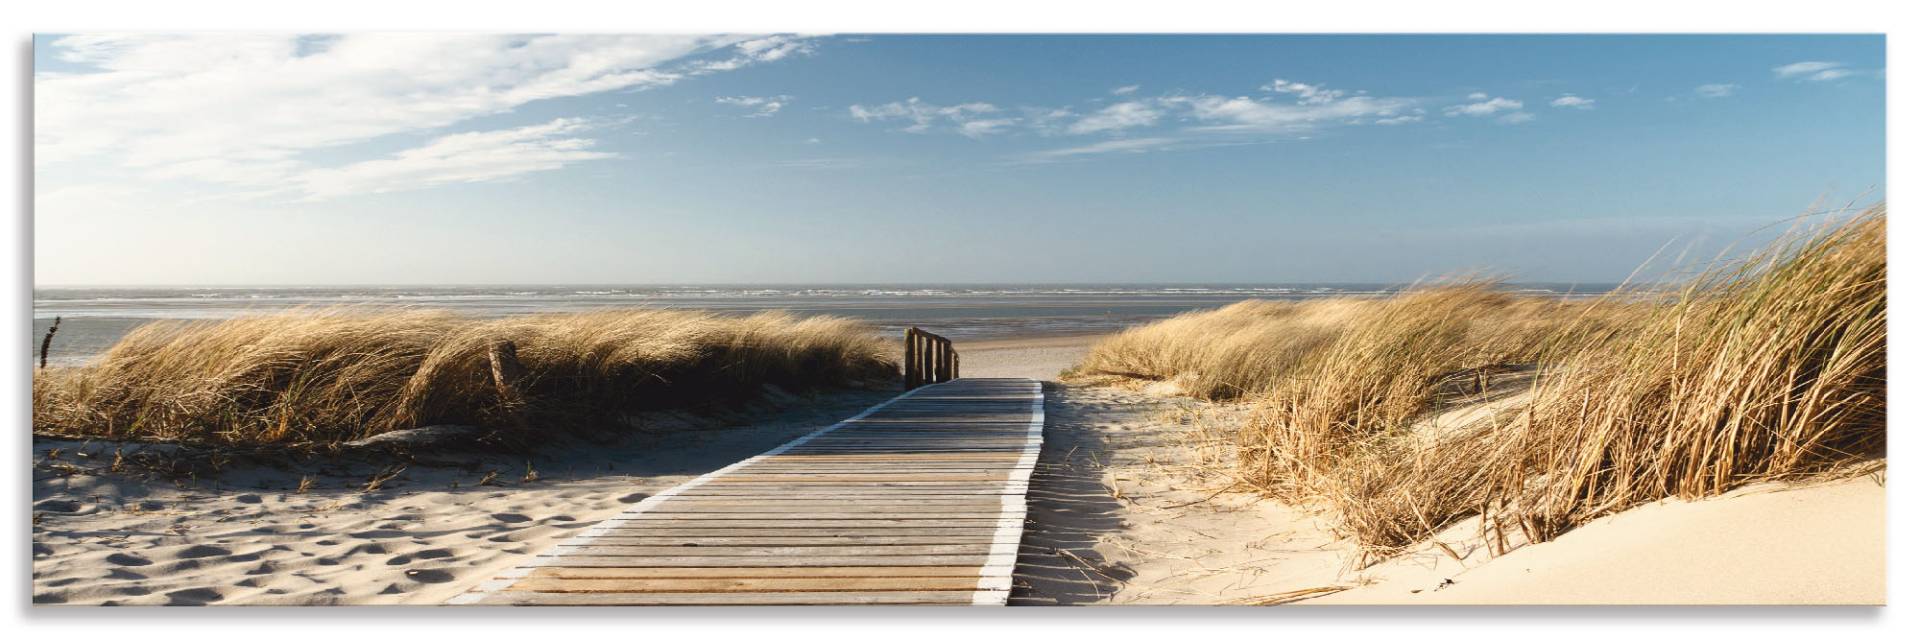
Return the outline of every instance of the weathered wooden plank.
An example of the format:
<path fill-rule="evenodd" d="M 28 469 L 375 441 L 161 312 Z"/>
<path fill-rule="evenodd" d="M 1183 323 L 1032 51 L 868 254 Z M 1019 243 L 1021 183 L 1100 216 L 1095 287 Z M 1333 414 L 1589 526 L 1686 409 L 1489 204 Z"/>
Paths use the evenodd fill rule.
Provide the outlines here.
<path fill-rule="evenodd" d="M 617 516 L 613 519 L 623 521 L 704 522 L 710 525 L 716 522 L 743 525 L 754 525 L 745 522 L 798 521 L 832 521 L 855 522 L 880 521 L 894 522 L 925 521 L 953 522 L 960 521 L 998 521 L 1000 517 L 998 512 L 953 513 L 851 512 L 823 511 L 806 512 L 758 513 L 653 512 Z"/>
<path fill-rule="evenodd" d="M 760 503 L 721 503 L 687 500 L 670 502 L 647 512 L 651 514 L 693 513 L 713 514 L 732 513 L 738 514 L 809 513 L 823 514 L 916 513 L 988 514 L 997 517 L 1000 513 L 1000 499 L 988 501 L 947 502 L 925 502 L 915 503 L 892 500 L 881 503 L 850 501 L 839 502 L 820 500 L 808 502 Z"/>
<path fill-rule="evenodd" d="M 566 556 L 646 557 L 882 557 L 938 555 L 987 555 L 991 544 L 953 544 L 904 546 L 864 544 L 845 546 L 645 546 L 582 544 L 570 546 L 559 546 L 547 553 L 552 554 L 560 548 L 568 549 Z"/>
<path fill-rule="evenodd" d="M 991 532 L 970 534 L 908 535 L 770 536 L 723 536 L 701 535 L 645 536 L 618 536 L 606 535 L 560 542 L 560 546 L 580 545 L 613 546 L 725 547 L 738 546 L 774 546 L 791 547 L 856 545 L 919 546 L 958 544 L 990 544 L 995 537 Z"/>
<path fill-rule="evenodd" d="M 720 526 L 706 527 L 663 525 L 623 525 L 604 528 L 598 537 L 631 537 L 666 538 L 684 536 L 695 537 L 851 537 L 993 535 L 1004 527 L 996 523 L 992 525 L 964 526 L 936 526 L 800 527 L 764 527 L 760 528 Z"/>
<path fill-rule="evenodd" d="M 986 558 L 984 554 L 894 556 L 856 556 L 844 557 L 822 556 L 756 557 L 671 557 L 649 556 L 595 556 L 570 554 L 545 558 L 544 566 L 563 567 L 773 567 L 836 566 L 970 566 L 978 570 Z"/>
<path fill-rule="evenodd" d="M 864 484 L 876 487 L 907 487 L 976 489 L 989 488 L 1006 480 L 1008 473 L 977 473 L 965 475 L 855 474 L 822 474 L 810 475 L 731 475 L 711 480 L 702 487 L 726 488 L 759 485 L 765 486 L 785 483 L 799 486 L 821 483 Z"/>
<path fill-rule="evenodd" d="M 723 593 L 835 592 L 968 591 L 978 590 L 979 578 L 975 575 L 959 577 L 846 577 L 768 578 L 598 579 L 552 579 L 530 578 L 514 584 L 507 591 L 530 591 L 560 593 Z"/>
<path fill-rule="evenodd" d="M 832 577 L 978 577 L 979 568 L 971 566 L 817 566 L 813 567 L 707 567 L 697 568 L 675 567 L 629 568 L 605 567 L 575 567 L 537 568 L 532 571 L 529 578 L 570 579 L 621 578 L 664 579 L 683 578 L 763 578 Z"/>
<path fill-rule="evenodd" d="M 534 562 L 483 583 L 453 602 L 528 605 L 658 605 L 930 603 L 1005 603 L 1025 512 L 1024 493 L 1038 453 L 1040 386 L 1030 380 L 961 380 L 922 386 L 855 417 L 641 501 L 631 509 L 551 548 L 538 550 Z M 952 378 L 958 360 L 937 338 L 908 332 L 922 358 L 917 369 L 924 382 Z"/>
<path fill-rule="evenodd" d="M 622 606 L 685 605 L 716 606 L 733 605 L 971 605 L 975 597 L 974 592 L 962 591 L 888 592 L 734 593 L 551 593 L 508 591 L 495 594 L 479 603 L 494 605 Z"/>
<path fill-rule="evenodd" d="M 887 519 L 797 519 L 719 520 L 651 519 L 635 518 L 622 520 L 612 529 L 625 530 L 648 528 L 670 528 L 684 530 L 711 529 L 742 529 L 757 528 L 766 529 L 831 527 L 835 529 L 934 528 L 974 528 L 1019 527 L 1002 524 L 997 519 L 977 518 L 968 519 L 896 518 Z"/>

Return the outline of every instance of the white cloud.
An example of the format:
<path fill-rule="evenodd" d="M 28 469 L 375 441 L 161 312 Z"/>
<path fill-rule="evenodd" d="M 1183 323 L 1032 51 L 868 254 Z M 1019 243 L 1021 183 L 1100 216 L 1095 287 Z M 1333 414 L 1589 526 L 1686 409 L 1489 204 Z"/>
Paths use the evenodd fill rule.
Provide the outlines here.
<path fill-rule="evenodd" d="M 715 71 L 709 63 L 681 61 L 712 52 L 742 65 L 778 59 L 804 51 L 810 44 L 794 37 L 538 35 L 492 35 L 375 33 L 325 37 L 233 34 L 177 35 L 148 34 L 67 36 L 50 44 L 58 58 L 90 70 L 35 75 L 35 161 L 41 170 L 76 161 L 94 161 L 129 170 L 139 177 L 194 180 L 254 188 L 283 186 L 291 175 L 315 169 L 306 154 L 396 135 L 428 132 L 476 117 L 503 113 L 537 100 L 652 87 Z"/>
<path fill-rule="evenodd" d="M 936 124 L 944 123 L 952 126 L 954 130 L 970 137 L 978 137 L 1003 131 L 1019 121 L 1013 118 L 994 117 L 1001 109 L 989 103 L 975 102 L 944 106 L 927 103 L 915 97 L 876 106 L 851 105 L 848 110 L 851 116 L 863 122 L 905 121 L 906 125 L 899 130 L 918 134 L 931 131 Z"/>
<path fill-rule="evenodd" d="M 1777 79 L 1789 79 L 1821 82 L 1835 80 L 1853 75 L 1855 71 L 1840 63 L 1823 61 L 1805 61 L 1774 67 L 1772 71 Z"/>
<path fill-rule="evenodd" d="M 1568 93 L 1551 101 L 1550 106 L 1558 108 L 1567 108 L 1583 110 L 1590 110 L 1595 108 L 1595 100 Z"/>
<path fill-rule="evenodd" d="M 1136 84 L 1114 88 L 1110 92 L 1112 95 L 1121 96 L 1133 94 L 1140 89 L 1140 85 Z"/>
<path fill-rule="evenodd" d="M 1010 118 L 997 118 L 995 119 L 980 119 L 963 121 L 959 123 L 959 132 L 963 135 L 976 138 L 1001 132 L 1017 124 L 1018 120 Z"/>
<path fill-rule="evenodd" d="M 1490 97 L 1484 93 L 1473 93 L 1468 96 L 1471 103 L 1446 107 L 1443 112 L 1446 116 L 1453 117 L 1459 116 L 1482 117 L 1495 115 L 1507 111 L 1516 111 L 1524 108 L 1524 102 L 1502 97 Z"/>
<path fill-rule="evenodd" d="M 1267 85 L 1262 87 L 1262 91 L 1296 95 L 1299 102 L 1303 104 L 1326 104 L 1343 97 L 1346 93 L 1341 90 L 1330 90 L 1318 85 L 1309 85 L 1304 83 L 1292 82 L 1282 79 L 1276 79 Z"/>
<path fill-rule="evenodd" d="M 1378 119 L 1373 122 L 1378 125 L 1395 126 L 1420 122 L 1424 120 L 1425 111 L 1416 109 L 1416 112 L 1410 114 Z"/>
<path fill-rule="evenodd" d="M 850 105 L 849 114 L 861 122 L 900 122 L 904 132 L 925 133 L 937 128 L 979 137 L 1023 126 L 1043 135 L 1109 133 L 1163 125 L 1171 121 L 1188 123 L 1184 130 L 1198 134 L 1303 134 L 1324 126 L 1367 123 L 1402 124 L 1421 121 L 1425 114 L 1415 99 L 1371 96 L 1362 91 L 1352 92 L 1278 80 L 1262 88 L 1293 100 L 1197 94 L 1130 100 L 1111 104 L 1086 116 L 1064 108 L 1020 107 L 1011 115 L 994 105 L 978 102 L 947 106 L 926 103 L 916 98 L 874 106 Z"/>
<path fill-rule="evenodd" d="M 771 97 L 752 96 L 717 97 L 715 103 L 748 109 L 751 111 L 744 117 L 769 117 L 780 111 L 792 98 L 786 95 L 770 96 Z"/>
<path fill-rule="evenodd" d="M 1114 104 L 1081 119 L 1068 126 L 1067 131 L 1074 134 L 1083 134 L 1121 130 L 1152 125 L 1159 119 L 1161 112 L 1145 102 L 1129 101 Z"/>
<path fill-rule="evenodd" d="M 1323 125 L 1361 118 L 1378 120 L 1398 117 L 1413 109 L 1414 100 L 1400 98 L 1381 98 L 1359 95 L 1323 101 L 1304 98 L 1294 103 L 1276 102 L 1240 97 L 1229 98 L 1216 95 L 1166 97 L 1164 103 L 1185 108 L 1185 114 L 1203 123 L 1196 131 L 1304 132 Z"/>
<path fill-rule="evenodd" d="M 1532 121 L 1537 118 L 1534 114 L 1522 111 L 1507 114 L 1499 117 L 1497 121 L 1504 124 L 1519 124 Z"/>
<path fill-rule="evenodd" d="M 292 182 L 308 200 L 319 200 L 363 193 L 378 193 L 425 188 L 444 184 L 496 180 L 527 173 L 554 170 L 578 162 L 615 157 L 615 154 L 591 150 L 594 140 L 570 136 L 590 128 L 587 122 L 577 118 L 560 118 L 547 123 L 504 130 L 462 133 L 439 137 L 423 145 L 396 153 L 387 158 L 357 162 L 336 168 L 314 169 L 294 175 Z"/>
<path fill-rule="evenodd" d="M 810 55 L 816 50 L 812 41 L 801 37 L 785 35 L 776 35 L 741 41 L 733 47 L 734 54 L 723 59 L 701 62 L 693 65 L 689 71 L 696 73 L 706 73 L 733 70 L 757 63 L 777 61 L 793 55 Z"/>
<path fill-rule="evenodd" d="M 1696 95 L 1705 98 L 1723 98 L 1732 96 L 1739 87 L 1737 84 L 1725 83 L 1717 84 L 1705 84 L 1695 87 L 1694 91 Z"/>
<path fill-rule="evenodd" d="M 1037 163 L 1059 161 L 1083 156 L 1116 153 L 1141 153 L 1165 148 L 1180 143 L 1179 139 L 1166 137 L 1149 137 L 1111 140 L 1080 146 L 1040 151 L 1022 156 L 1021 161 L 1028 163 Z"/>

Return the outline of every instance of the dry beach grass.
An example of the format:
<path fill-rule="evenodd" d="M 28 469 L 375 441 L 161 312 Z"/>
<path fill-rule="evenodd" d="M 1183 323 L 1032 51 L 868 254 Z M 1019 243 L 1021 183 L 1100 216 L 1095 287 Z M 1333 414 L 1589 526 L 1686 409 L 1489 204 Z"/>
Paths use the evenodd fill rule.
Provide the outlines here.
<path fill-rule="evenodd" d="M 90 366 L 41 369 L 33 380 L 33 416 L 36 433 L 76 437 L 178 441 L 222 445 L 325 446 L 403 429 L 440 424 L 475 425 L 509 440 L 535 429 L 600 426 L 625 411 L 653 409 L 759 394 L 768 383 L 792 390 L 831 387 L 875 381 L 897 373 L 891 348 L 866 326 L 851 320 L 766 313 L 743 317 L 674 310 L 631 310 L 477 319 L 441 312 L 374 312 L 334 307 L 226 320 L 156 322 L 133 331 Z M 511 342 L 523 371 L 505 392 L 497 387 L 489 352 Z"/>
<path fill-rule="evenodd" d="M 1886 282 L 1885 205 L 1842 223 L 1792 234 L 1751 259 L 1737 260 L 1660 294 L 1638 293 L 1585 301 L 1520 298 L 1478 283 L 1421 287 L 1386 298 L 1246 303 L 1137 328 L 1099 343 L 1072 374 L 1083 379 L 1133 378 L 1171 381 L 1187 394 L 1209 399 L 1242 398 L 1251 404 L 1228 469 L 1243 486 L 1294 502 L 1325 506 L 1338 533 L 1359 545 L 1362 562 L 1387 557 L 1457 522 L 1481 515 L 1489 542 L 1502 548 L 1510 536 L 1541 542 L 1598 517 L 1664 498 L 1703 498 L 1750 484 L 1872 469 L 1883 464 L 1886 429 Z M 1465 396 L 1491 402 L 1482 418 L 1436 430 L 1419 419 Z M 1526 382 L 1495 405 L 1491 380 L 1517 377 Z"/>

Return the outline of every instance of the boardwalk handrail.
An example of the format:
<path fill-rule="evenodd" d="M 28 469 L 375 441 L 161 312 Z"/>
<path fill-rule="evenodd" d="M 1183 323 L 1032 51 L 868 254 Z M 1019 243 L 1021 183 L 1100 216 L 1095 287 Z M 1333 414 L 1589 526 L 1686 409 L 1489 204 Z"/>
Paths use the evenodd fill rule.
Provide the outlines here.
<path fill-rule="evenodd" d="M 910 390 L 924 385 L 949 381 L 958 377 L 959 357 L 948 339 L 912 326 L 905 331 L 904 388 Z"/>

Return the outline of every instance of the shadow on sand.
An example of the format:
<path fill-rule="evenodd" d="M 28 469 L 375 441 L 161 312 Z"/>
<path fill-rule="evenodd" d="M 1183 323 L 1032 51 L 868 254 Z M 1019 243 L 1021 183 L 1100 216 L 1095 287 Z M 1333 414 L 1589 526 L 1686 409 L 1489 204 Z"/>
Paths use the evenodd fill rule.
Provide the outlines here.
<path fill-rule="evenodd" d="M 1011 605 L 1071 605 L 1098 602 L 1116 593 L 1133 572 L 1103 556 L 1095 547 L 1103 535 L 1121 529 L 1123 506 L 1101 480 L 1103 463 L 1110 458 L 1109 444 L 1095 425 L 1112 418 L 1073 401 L 1071 393 L 1056 383 L 1046 383 L 1046 437 L 1028 492 L 1028 515 L 1010 599 Z"/>

